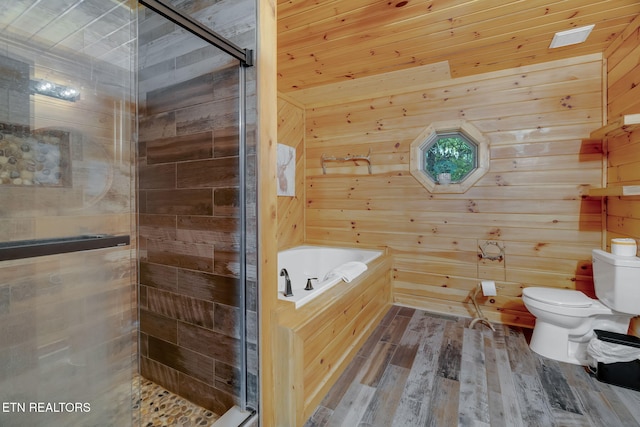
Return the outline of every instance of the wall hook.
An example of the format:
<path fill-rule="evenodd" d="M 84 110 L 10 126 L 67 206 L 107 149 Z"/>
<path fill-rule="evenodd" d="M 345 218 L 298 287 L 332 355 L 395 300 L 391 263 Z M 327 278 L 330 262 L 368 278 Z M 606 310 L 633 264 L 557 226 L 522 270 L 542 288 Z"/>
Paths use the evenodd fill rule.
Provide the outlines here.
<path fill-rule="evenodd" d="M 327 156 L 323 153 L 321 157 L 321 162 L 322 166 L 323 174 L 326 174 L 326 169 L 325 162 L 330 161 L 347 161 L 351 160 L 355 161 L 360 160 L 366 161 L 368 164 L 368 173 L 372 175 L 371 162 L 370 158 L 372 151 L 370 147 L 367 156 L 361 155 L 356 155 L 343 157 Z"/>

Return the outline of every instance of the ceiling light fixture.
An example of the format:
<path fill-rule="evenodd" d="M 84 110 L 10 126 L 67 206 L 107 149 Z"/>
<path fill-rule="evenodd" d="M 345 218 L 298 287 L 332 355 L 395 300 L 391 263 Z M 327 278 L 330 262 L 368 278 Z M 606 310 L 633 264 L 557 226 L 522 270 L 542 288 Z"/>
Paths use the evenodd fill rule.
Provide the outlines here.
<path fill-rule="evenodd" d="M 73 102 L 77 101 L 80 96 L 80 92 L 76 89 L 44 80 L 30 80 L 30 89 L 32 94 L 39 94 Z"/>
<path fill-rule="evenodd" d="M 564 31 L 558 32 L 554 35 L 553 39 L 549 47 L 554 48 L 581 43 L 585 41 L 591 32 L 595 25 L 594 24 L 586 26 L 572 29 Z"/>

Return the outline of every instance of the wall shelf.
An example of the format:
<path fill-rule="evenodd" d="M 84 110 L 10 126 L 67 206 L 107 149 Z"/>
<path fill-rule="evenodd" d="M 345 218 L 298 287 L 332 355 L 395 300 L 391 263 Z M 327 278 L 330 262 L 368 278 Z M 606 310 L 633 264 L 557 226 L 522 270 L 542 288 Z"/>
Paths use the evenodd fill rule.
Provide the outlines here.
<path fill-rule="evenodd" d="M 635 131 L 640 129 L 640 114 L 629 114 L 620 117 L 608 124 L 590 133 L 590 138 L 595 139 L 603 139 L 607 137 L 612 137 Z M 593 197 L 640 196 L 640 185 L 621 185 L 602 188 L 590 188 L 587 195 Z"/>
<path fill-rule="evenodd" d="M 638 130 L 640 130 L 640 114 L 628 114 L 620 117 L 616 120 L 590 133 L 590 139 L 601 139 L 607 136 L 614 136 Z"/>
<path fill-rule="evenodd" d="M 589 189 L 588 195 L 597 197 L 616 196 L 640 196 L 640 185 L 628 185 L 626 186 L 613 186 L 605 188 L 593 188 Z"/>

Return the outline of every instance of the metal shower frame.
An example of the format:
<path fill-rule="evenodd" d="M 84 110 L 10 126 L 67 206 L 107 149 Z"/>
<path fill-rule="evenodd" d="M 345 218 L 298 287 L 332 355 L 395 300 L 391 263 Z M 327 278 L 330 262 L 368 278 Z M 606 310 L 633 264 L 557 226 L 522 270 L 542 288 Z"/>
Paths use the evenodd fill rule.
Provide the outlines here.
<path fill-rule="evenodd" d="M 143 5 L 184 29 L 217 47 L 240 61 L 243 66 L 253 66 L 253 50 L 241 48 L 197 21 L 189 17 L 184 15 L 172 7 L 158 0 L 139 0 L 139 3 Z"/>
<path fill-rule="evenodd" d="M 257 408 L 248 408 L 247 389 L 248 360 L 246 337 L 246 314 L 247 310 L 246 291 L 247 274 L 246 261 L 247 237 L 246 224 L 247 218 L 246 203 L 247 199 L 246 192 L 246 123 L 246 68 L 253 66 L 253 50 L 240 47 L 193 19 L 183 14 L 159 0 L 138 0 L 138 2 L 158 14 L 194 35 L 216 47 L 240 61 L 239 74 L 239 155 L 239 210 L 240 236 L 239 259 L 239 281 L 242 288 L 239 302 L 242 313 L 240 317 L 239 325 L 241 332 L 242 342 L 240 356 L 240 368 L 243 378 L 240 385 L 240 405 L 243 410 L 255 413 Z"/>

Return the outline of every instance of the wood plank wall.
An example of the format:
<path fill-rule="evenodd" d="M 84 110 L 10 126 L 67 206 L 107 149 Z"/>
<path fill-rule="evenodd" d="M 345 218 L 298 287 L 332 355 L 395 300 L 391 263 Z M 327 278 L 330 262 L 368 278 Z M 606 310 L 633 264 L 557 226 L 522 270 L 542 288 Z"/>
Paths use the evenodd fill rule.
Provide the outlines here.
<path fill-rule="evenodd" d="M 623 115 L 640 113 L 640 17 L 634 20 L 623 34 L 614 41 L 605 53 L 607 69 L 607 114 L 609 123 Z M 609 186 L 640 184 L 640 130 L 627 133 L 622 133 L 605 141 L 607 149 L 607 168 L 606 181 Z M 606 245 L 609 250 L 611 238 L 622 237 L 630 237 L 640 241 L 640 196 L 631 197 L 609 197 L 605 200 L 606 206 L 606 228 L 607 236 Z M 640 337 L 640 321 L 636 321 L 632 327 Z"/>
<path fill-rule="evenodd" d="M 275 364 L 287 356 L 276 344 L 276 334 L 277 324 L 275 314 L 277 306 L 277 257 L 278 247 L 277 240 L 278 218 L 276 169 L 277 155 L 278 126 L 277 111 L 277 89 L 274 83 L 277 79 L 276 43 L 276 6 L 273 0 L 257 2 L 257 20 L 261 24 L 257 26 L 256 48 L 257 88 L 256 98 L 257 122 L 257 152 L 258 200 L 256 212 L 260 231 L 258 237 L 258 282 L 260 286 L 259 334 L 260 388 L 259 426 L 276 426 L 277 408 L 280 399 L 276 389 L 277 377 L 275 371 Z"/>
<path fill-rule="evenodd" d="M 342 102 L 339 97 L 306 110 L 306 242 L 360 246 L 390 246 L 394 259 L 394 295 L 397 302 L 434 311 L 470 315 L 474 312 L 466 297 L 481 279 L 495 280 L 499 296 L 480 300 L 490 320 L 510 324 L 533 325 L 533 319 L 520 301 L 523 286 L 544 286 L 592 291 L 591 250 L 601 246 L 601 200 L 584 197 L 589 186 L 600 186 L 602 175 L 601 141 L 588 140 L 590 132 L 602 126 L 602 55 L 597 54 L 462 78 L 424 84 L 421 89 L 376 97 Z M 409 174 L 409 144 L 430 122 L 465 118 L 489 137 L 491 160 L 489 172 L 465 194 L 430 194 Z M 366 163 L 332 163 L 322 175 L 320 155 L 337 156 L 365 154 L 372 149 L 372 175 L 367 174 Z M 505 249 L 504 261 L 480 261 L 479 247 L 488 242 L 495 242 Z"/>
<path fill-rule="evenodd" d="M 295 175 L 295 197 L 278 196 L 278 229 L 277 233 L 278 249 L 281 250 L 299 245 L 304 242 L 304 213 L 305 175 L 304 112 L 304 107 L 284 94 L 278 93 L 278 143 L 296 148 Z"/>
<path fill-rule="evenodd" d="M 607 114 L 609 123 L 623 115 L 640 113 L 640 18 L 637 18 L 629 27 L 612 45 L 605 53 L 607 68 Z M 607 176 L 608 185 L 635 185 L 640 184 L 640 130 L 629 133 L 623 133 L 606 141 L 608 149 Z M 640 238 L 640 197 L 609 197 L 607 204 L 607 228 L 608 238 L 627 237 Z M 610 246 L 610 239 L 606 244 Z"/>

